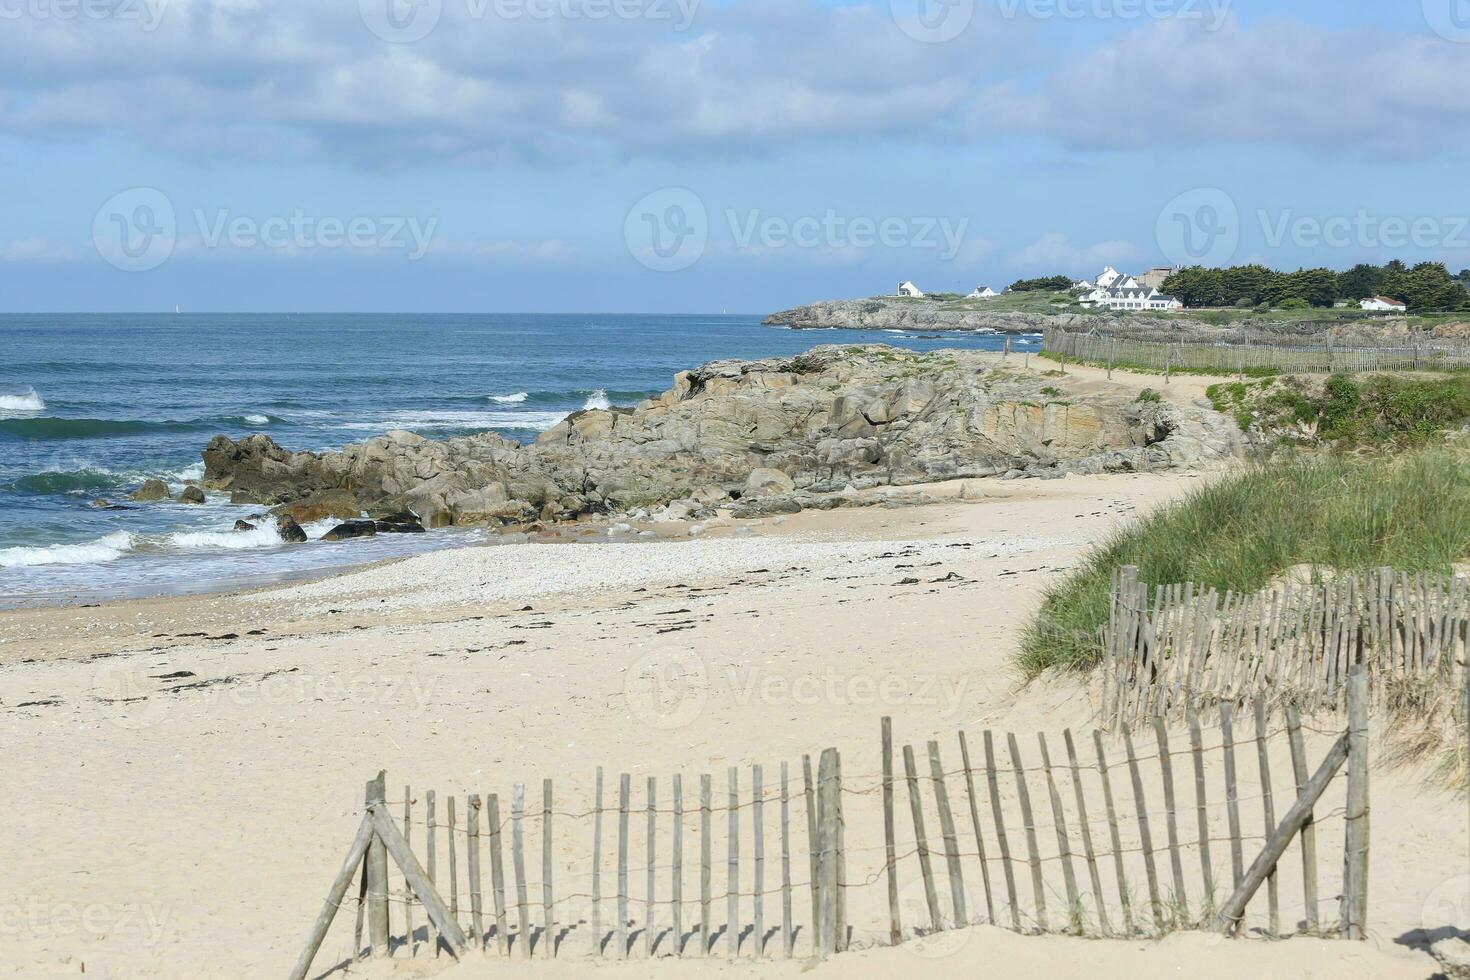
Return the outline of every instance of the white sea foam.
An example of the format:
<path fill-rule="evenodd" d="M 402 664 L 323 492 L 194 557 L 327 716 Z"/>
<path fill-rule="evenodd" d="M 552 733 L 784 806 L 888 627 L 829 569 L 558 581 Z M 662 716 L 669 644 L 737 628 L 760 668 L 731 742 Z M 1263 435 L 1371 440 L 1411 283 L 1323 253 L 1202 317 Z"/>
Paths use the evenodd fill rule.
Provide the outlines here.
<path fill-rule="evenodd" d="M 167 482 L 181 483 L 197 483 L 203 479 L 205 471 L 204 463 L 200 461 L 191 464 L 179 470 L 162 475 Z"/>
<path fill-rule="evenodd" d="M 244 416 L 245 423 L 254 426 L 263 426 L 268 424 L 270 420 L 268 416 L 259 414 L 252 414 Z"/>
<path fill-rule="evenodd" d="M 353 431 L 363 431 L 377 434 L 396 429 L 418 432 L 448 429 L 491 430 L 500 429 L 530 429 L 539 431 L 551 428 L 565 419 L 568 413 L 563 412 L 473 411 L 428 411 L 414 412 L 406 411 L 391 413 L 377 421 L 343 423 L 340 428 Z"/>
<path fill-rule="evenodd" d="M 34 388 L 30 388 L 25 394 L 17 395 L 0 395 L 0 411 L 11 412 L 37 412 L 44 411 L 46 407 L 44 400 L 37 393 Z"/>
<path fill-rule="evenodd" d="M 114 532 L 94 541 L 81 544 L 59 544 L 46 547 L 18 547 L 0 550 L 0 568 L 10 568 L 52 565 L 102 564 L 117 560 L 134 547 L 134 536 L 127 532 Z"/>
<path fill-rule="evenodd" d="M 519 404 L 523 403 L 528 399 L 529 393 L 525 391 L 507 395 L 489 396 L 489 400 L 499 404 Z"/>
<path fill-rule="evenodd" d="M 178 532 L 169 536 L 165 541 L 167 547 L 188 551 L 247 550 L 280 546 L 283 542 L 275 527 L 264 525 L 250 531 L 237 531 L 231 530 Z"/>
<path fill-rule="evenodd" d="M 593 392 L 588 398 L 583 406 L 583 410 L 607 410 L 611 408 L 612 404 L 607 395 L 605 390 L 600 389 Z"/>

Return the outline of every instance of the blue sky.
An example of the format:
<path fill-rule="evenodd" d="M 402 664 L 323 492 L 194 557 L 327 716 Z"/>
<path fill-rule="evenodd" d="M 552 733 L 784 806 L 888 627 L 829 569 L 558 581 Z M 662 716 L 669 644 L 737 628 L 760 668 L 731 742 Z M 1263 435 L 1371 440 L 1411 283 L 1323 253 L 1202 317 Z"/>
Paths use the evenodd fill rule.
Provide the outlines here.
<path fill-rule="evenodd" d="M 1470 134 L 1470 0 L 1283 2 L 1222 0 L 719 0 L 0 0 L 0 311 L 227 310 L 766 312 L 811 300 L 882 293 L 909 277 L 928 290 L 1002 286 L 1023 275 L 1094 275 L 1104 263 L 1132 269 L 1191 260 L 1177 229 L 1195 226 L 1213 261 L 1342 267 L 1396 257 L 1470 267 L 1470 207 L 1463 180 Z"/>

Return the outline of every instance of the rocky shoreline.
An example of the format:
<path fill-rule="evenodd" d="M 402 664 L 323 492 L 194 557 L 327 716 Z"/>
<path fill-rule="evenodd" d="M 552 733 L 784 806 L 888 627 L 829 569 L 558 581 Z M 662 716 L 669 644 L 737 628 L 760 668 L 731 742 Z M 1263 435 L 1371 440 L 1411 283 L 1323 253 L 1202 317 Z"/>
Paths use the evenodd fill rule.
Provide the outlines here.
<path fill-rule="evenodd" d="M 874 344 L 860 347 L 824 346 L 794 358 L 713 362 L 676 375 L 672 389 L 631 409 L 587 410 L 575 413 L 527 446 L 490 432 L 436 442 L 403 430 L 328 453 L 290 452 L 262 434 L 238 441 L 219 435 L 204 449 L 205 488 L 229 493 L 236 502 L 276 505 L 283 518 L 301 522 L 331 517 L 351 522 L 365 512 L 376 526 L 524 526 L 597 518 L 700 520 L 720 513 L 746 518 L 858 503 L 857 491 L 951 480 L 1186 468 L 1240 454 L 1241 436 L 1233 421 L 1205 407 L 1177 405 L 1110 384 L 1080 383 L 1056 371 L 1027 370 L 994 354 L 964 351 L 914 352 Z"/>
<path fill-rule="evenodd" d="M 1076 313 L 1056 314 L 950 309 L 944 304 L 892 297 L 877 297 L 872 299 L 823 301 L 772 314 L 762 322 L 769 326 L 782 326 L 794 329 L 839 329 L 976 332 L 1016 335 L 1040 333 L 1050 325 L 1081 332 L 1116 325 L 1118 317 Z"/>

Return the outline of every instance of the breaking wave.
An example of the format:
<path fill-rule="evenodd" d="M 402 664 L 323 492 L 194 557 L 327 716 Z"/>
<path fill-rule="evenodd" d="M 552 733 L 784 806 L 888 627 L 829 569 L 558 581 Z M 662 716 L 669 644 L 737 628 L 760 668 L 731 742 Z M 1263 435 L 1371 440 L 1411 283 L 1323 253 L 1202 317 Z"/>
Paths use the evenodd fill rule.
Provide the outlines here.
<path fill-rule="evenodd" d="M 0 395 L 0 411 L 11 412 L 39 412 L 45 410 L 46 406 L 44 401 L 34 389 L 30 388 L 24 395 Z"/>
<path fill-rule="evenodd" d="M 134 536 L 127 532 L 114 532 L 94 541 L 80 544 L 60 544 L 43 547 L 17 547 L 0 550 L 0 568 L 12 568 L 51 565 L 103 564 L 119 559 L 134 548 Z"/>

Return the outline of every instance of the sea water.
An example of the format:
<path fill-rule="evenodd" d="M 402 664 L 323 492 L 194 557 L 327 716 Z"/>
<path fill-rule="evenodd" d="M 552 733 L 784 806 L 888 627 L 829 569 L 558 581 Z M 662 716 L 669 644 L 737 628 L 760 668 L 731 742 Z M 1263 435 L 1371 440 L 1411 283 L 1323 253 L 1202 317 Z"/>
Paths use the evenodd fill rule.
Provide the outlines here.
<path fill-rule="evenodd" d="M 998 349 L 1002 338 L 980 334 L 923 335 L 876 331 L 795 331 L 762 326 L 758 317 L 742 316 L 517 315 L 0 315 L 0 606 L 89 601 L 116 596 L 179 593 L 253 585 L 394 556 L 485 541 L 483 531 L 454 531 L 286 546 L 266 520 L 256 531 L 234 532 L 236 520 L 257 518 L 263 507 L 230 505 L 227 497 L 211 493 L 205 506 L 131 502 L 128 495 L 149 477 L 165 480 L 175 492 L 203 477 L 201 451 L 213 435 L 268 434 L 286 449 L 330 450 L 399 428 L 437 439 L 489 430 L 527 442 L 577 409 L 633 405 L 670 387 L 674 373 L 713 359 L 789 356 L 823 343 L 887 343 L 920 350 L 954 347 Z M 306 530 L 317 539 L 333 525 L 325 522 Z M 98 500 L 127 508 L 101 509 Z"/>

